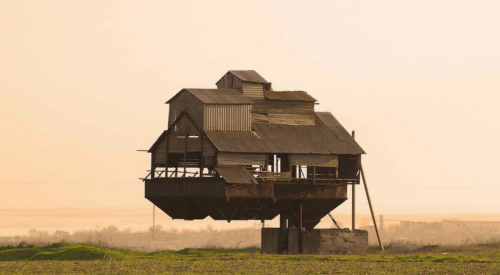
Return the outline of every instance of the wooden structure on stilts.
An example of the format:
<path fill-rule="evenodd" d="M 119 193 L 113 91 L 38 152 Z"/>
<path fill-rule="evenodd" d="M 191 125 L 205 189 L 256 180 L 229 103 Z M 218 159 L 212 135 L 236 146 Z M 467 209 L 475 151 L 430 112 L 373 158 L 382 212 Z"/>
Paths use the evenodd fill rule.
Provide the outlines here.
<path fill-rule="evenodd" d="M 151 168 L 145 180 L 145 197 L 174 219 L 194 220 L 209 217 L 215 220 L 225 220 L 229 222 L 236 220 L 271 220 L 280 215 L 279 242 L 279 252 L 289 251 L 290 232 L 297 232 L 298 253 L 302 253 L 307 237 L 302 232 L 310 232 L 327 215 L 347 199 L 348 185 L 352 185 L 354 195 L 355 185 L 360 184 L 361 166 L 361 157 L 365 152 L 330 112 L 315 112 L 316 99 L 303 91 L 274 91 L 271 83 L 254 71 L 228 71 L 216 84 L 218 88 L 204 89 L 183 89 L 168 101 L 170 108 L 167 128 L 161 134 L 148 151 L 151 155 Z M 355 207 L 353 198 L 353 230 L 355 227 Z"/>

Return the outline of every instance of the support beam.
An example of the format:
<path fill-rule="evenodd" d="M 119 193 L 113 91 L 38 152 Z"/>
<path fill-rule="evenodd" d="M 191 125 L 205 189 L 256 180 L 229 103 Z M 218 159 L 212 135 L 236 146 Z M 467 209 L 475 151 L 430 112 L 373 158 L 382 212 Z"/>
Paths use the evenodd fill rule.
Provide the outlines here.
<path fill-rule="evenodd" d="M 200 162 L 200 175 L 201 179 L 203 177 L 204 163 L 204 137 L 200 132 L 201 145 Z"/>
<path fill-rule="evenodd" d="M 184 163 L 184 172 L 183 177 L 186 177 L 187 167 L 187 162 L 188 138 L 188 118 L 186 114 L 185 123 L 185 138 Z M 187 104 L 186 106 L 186 112 L 187 110 Z"/>
<path fill-rule="evenodd" d="M 382 251 L 385 251 L 384 248 L 380 235 L 377 225 L 375 215 L 371 201 L 367 185 L 366 178 L 363 168 L 362 163 L 360 166 L 361 170 L 361 174 L 363 181 L 370 209 L 373 223 L 375 228 L 379 245 Z"/>
<path fill-rule="evenodd" d="M 168 179 L 168 172 L 169 156 L 169 132 L 166 137 L 166 146 L 165 163 L 165 177 L 167 181 Z"/>
<path fill-rule="evenodd" d="M 156 168 L 155 161 L 155 154 L 153 151 L 151 154 L 151 179 L 154 179 L 155 177 L 155 166 Z"/>
<path fill-rule="evenodd" d="M 288 232 L 287 219 L 286 214 L 282 212 L 281 214 L 280 212 L 280 232 L 279 239 L 278 252 L 280 253 L 284 253 L 288 248 Z"/>
<path fill-rule="evenodd" d="M 352 196 L 351 194 L 352 200 L 352 231 L 354 235 L 355 226 L 356 222 L 355 217 L 355 185 L 353 182 L 351 186 L 352 188 Z M 355 139 L 355 132 L 353 129 L 352 134 L 353 139 Z"/>
<path fill-rule="evenodd" d="M 303 210 L 302 203 L 300 203 L 299 210 L 299 247 L 299 254 L 303 254 Z"/>

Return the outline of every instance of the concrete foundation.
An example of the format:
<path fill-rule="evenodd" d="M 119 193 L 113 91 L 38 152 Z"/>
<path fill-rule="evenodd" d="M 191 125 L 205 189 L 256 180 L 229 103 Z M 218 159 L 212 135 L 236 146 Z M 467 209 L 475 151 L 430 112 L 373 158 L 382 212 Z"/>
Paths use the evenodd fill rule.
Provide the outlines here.
<path fill-rule="evenodd" d="M 310 231 L 302 233 L 302 248 L 303 254 L 353 254 L 366 252 L 368 245 L 368 232 L 364 230 L 355 230 L 353 231 L 345 229 L 314 229 Z M 289 228 L 287 231 L 286 249 L 280 251 L 280 228 L 263 228 L 261 240 L 261 252 L 268 254 L 278 254 L 281 252 L 287 254 L 299 254 L 299 228 Z"/>

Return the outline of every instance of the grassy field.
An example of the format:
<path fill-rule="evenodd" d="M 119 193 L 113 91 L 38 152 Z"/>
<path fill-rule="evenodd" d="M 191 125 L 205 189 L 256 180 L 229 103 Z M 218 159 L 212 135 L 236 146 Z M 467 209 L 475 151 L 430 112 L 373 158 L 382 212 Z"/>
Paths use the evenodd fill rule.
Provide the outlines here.
<path fill-rule="evenodd" d="M 0 274 L 192 274 L 500 274 L 500 245 L 495 244 L 454 247 L 442 247 L 431 252 L 412 254 L 392 254 L 390 250 L 384 253 L 373 251 L 363 255 L 334 255 L 330 256 L 314 255 L 262 255 L 256 248 L 235 250 L 221 249 L 186 249 L 178 251 L 165 251 L 146 253 L 120 249 L 102 249 L 92 245 L 60 243 L 51 245 L 20 248 L 0 247 Z"/>

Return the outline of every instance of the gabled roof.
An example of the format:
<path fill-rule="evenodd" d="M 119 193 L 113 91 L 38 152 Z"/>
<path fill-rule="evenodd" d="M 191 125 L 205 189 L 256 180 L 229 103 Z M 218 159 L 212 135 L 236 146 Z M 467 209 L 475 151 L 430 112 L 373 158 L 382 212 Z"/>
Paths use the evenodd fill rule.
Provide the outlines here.
<path fill-rule="evenodd" d="M 268 82 L 254 70 L 230 70 L 228 72 L 234 75 L 240 79 L 245 82 L 265 83 L 269 83 Z"/>
<path fill-rule="evenodd" d="M 193 95 L 205 104 L 241 104 L 239 105 L 253 104 L 253 101 L 246 97 L 241 94 L 238 90 L 232 89 L 210 89 L 190 88 L 183 89 L 169 100 L 165 103 L 169 103 L 175 99 L 179 94 L 185 91 L 190 93 Z"/>
<path fill-rule="evenodd" d="M 320 113 L 317 117 L 318 125 L 285 125 L 253 123 L 252 126 L 254 133 L 250 132 L 207 132 L 208 137 L 218 150 L 224 152 L 247 153 L 276 153 L 299 154 L 364 154 L 364 151 L 330 113 Z"/>
<path fill-rule="evenodd" d="M 269 100 L 290 101 L 298 101 L 309 102 L 313 102 L 317 101 L 317 100 L 305 92 L 303 91 L 264 91 L 265 98 Z"/>

